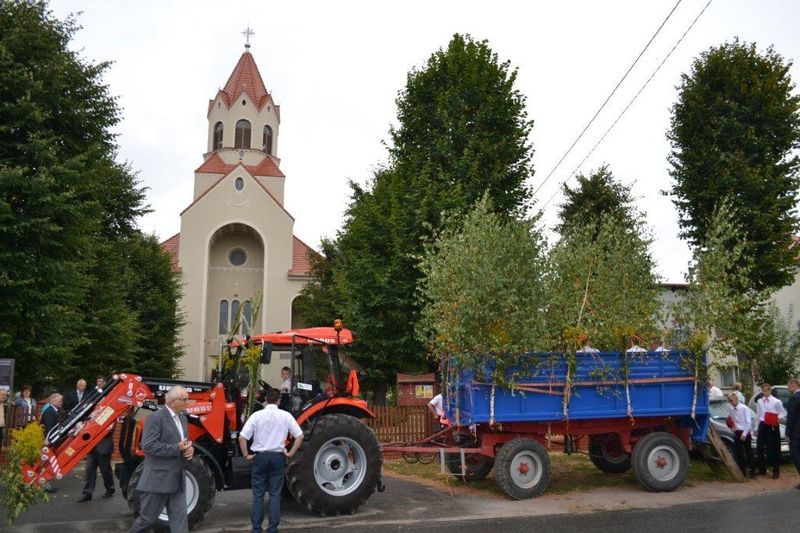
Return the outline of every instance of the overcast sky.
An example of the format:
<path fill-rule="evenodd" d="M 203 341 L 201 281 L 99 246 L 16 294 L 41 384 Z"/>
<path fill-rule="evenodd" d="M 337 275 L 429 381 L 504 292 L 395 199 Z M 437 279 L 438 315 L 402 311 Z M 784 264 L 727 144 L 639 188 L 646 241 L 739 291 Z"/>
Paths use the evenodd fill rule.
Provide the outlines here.
<path fill-rule="evenodd" d="M 456 32 L 487 40 L 494 51 L 519 71 L 517 87 L 527 98 L 528 116 L 535 121 L 532 138 L 536 171 L 530 183 L 535 188 L 550 173 L 677 1 L 612 1 L 488 2 L 456 1 L 351 2 L 201 1 L 101 1 L 55 0 L 51 6 L 59 18 L 75 11 L 82 26 L 72 45 L 89 61 L 113 61 L 105 79 L 123 110 L 119 131 L 120 158 L 137 170 L 153 212 L 141 220 L 141 227 L 164 240 L 180 230 L 179 213 L 192 201 L 193 171 L 200 165 L 207 146 L 207 102 L 223 86 L 244 49 L 241 31 L 249 25 L 255 32 L 251 49 L 268 90 L 281 108 L 279 155 L 286 178 L 285 205 L 295 218 L 294 234 L 316 248 L 321 237 L 335 235 L 348 201 L 348 179 L 366 183 L 373 167 L 385 161 L 389 125 L 396 121 L 395 98 L 411 68 L 420 66 Z M 800 1 L 714 1 L 626 114 L 579 170 L 588 171 L 608 162 L 615 176 L 631 186 L 655 238 L 653 249 L 664 281 L 682 282 L 690 255 L 688 246 L 678 238 L 678 216 L 670 199 L 659 193 L 671 186 L 666 158 L 670 147 L 665 137 L 680 75 L 702 51 L 738 36 L 763 48 L 771 45 L 787 59 L 800 59 Z M 540 206 L 549 200 L 657 67 L 706 4 L 707 0 L 683 0 L 643 57 L 586 134 L 536 196 Z M 559 195 L 545 208 L 545 224 L 555 224 Z M 800 67 L 792 66 L 791 76 L 800 80 Z"/>

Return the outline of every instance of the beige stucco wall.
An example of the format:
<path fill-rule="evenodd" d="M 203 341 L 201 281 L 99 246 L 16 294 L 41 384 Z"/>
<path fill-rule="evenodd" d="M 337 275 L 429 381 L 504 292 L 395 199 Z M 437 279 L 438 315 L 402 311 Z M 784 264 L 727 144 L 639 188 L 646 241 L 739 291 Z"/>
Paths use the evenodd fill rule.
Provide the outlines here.
<path fill-rule="evenodd" d="M 231 224 L 243 224 L 251 228 L 263 244 L 260 260 L 252 264 L 261 266 L 263 305 L 258 332 L 275 331 L 289 329 L 291 325 L 291 302 L 303 287 L 305 281 L 289 279 L 288 274 L 292 261 L 292 218 L 257 185 L 254 178 L 240 167 L 226 177 L 182 215 L 179 259 L 184 287 L 184 296 L 180 305 L 187 321 L 182 333 L 185 352 L 181 362 L 185 379 L 208 379 L 213 361 L 207 356 L 218 351 L 219 341 L 216 331 L 219 307 L 208 303 L 231 289 L 230 284 L 238 283 L 241 290 L 258 290 L 257 271 L 217 271 L 215 265 L 222 265 L 229 246 L 237 242 L 234 238 L 223 237 L 211 247 L 211 240 L 217 231 Z M 255 238 L 248 236 L 238 241 L 258 252 Z M 234 182 L 237 176 L 243 177 L 246 186 L 242 192 L 235 191 Z M 283 365 L 279 359 L 269 366 L 279 368 Z M 270 368 L 266 374 L 271 375 L 274 369 Z"/>
<path fill-rule="evenodd" d="M 228 109 L 220 93 L 218 94 L 210 109 L 208 116 L 209 123 L 208 128 L 207 153 L 213 150 L 213 134 L 216 123 L 221 121 L 224 127 L 223 136 L 223 148 L 230 148 L 234 147 L 235 131 L 235 125 L 238 120 L 245 119 L 251 123 L 251 149 L 261 150 L 264 125 L 269 125 L 272 129 L 273 133 L 272 154 L 277 156 L 278 152 L 279 122 L 271 96 L 260 112 L 246 94 L 242 94 Z"/>

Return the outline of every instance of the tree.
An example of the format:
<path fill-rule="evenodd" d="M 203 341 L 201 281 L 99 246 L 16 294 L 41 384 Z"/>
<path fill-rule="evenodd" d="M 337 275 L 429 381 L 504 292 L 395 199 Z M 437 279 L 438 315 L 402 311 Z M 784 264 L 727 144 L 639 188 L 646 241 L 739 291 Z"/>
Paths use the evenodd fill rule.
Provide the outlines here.
<path fill-rule="evenodd" d="M 744 232 L 745 253 L 755 261 L 747 281 L 757 289 L 781 287 L 791 282 L 796 266 L 796 251 L 791 248 L 792 237 L 798 230 L 799 221 L 796 206 L 800 178 L 798 171 L 800 160 L 796 151 L 800 144 L 800 97 L 793 93 L 795 87 L 789 76 L 790 62 L 785 60 L 771 48 L 760 54 L 754 44 L 741 43 L 737 40 L 707 50 L 692 65 L 691 73 L 682 75 L 678 100 L 672 108 L 671 128 L 668 135 L 673 147 L 669 158 L 672 168 L 674 202 L 678 209 L 683 236 L 696 246 L 702 243 L 709 228 L 711 216 L 722 198 L 730 198 Z"/>
<path fill-rule="evenodd" d="M 140 287 L 130 283 L 129 257 L 126 252 L 129 239 L 140 238 L 134 219 L 145 212 L 143 192 L 129 166 L 116 162 L 117 146 L 111 128 L 119 122 L 119 110 L 102 78 L 108 63 L 90 64 L 68 49 L 68 43 L 78 28 L 73 18 L 59 22 L 50 12 L 45 1 L 0 2 L 0 302 L 0 351 L 16 358 L 17 382 L 31 382 L 36 388 L 73 380 L 76 374 L 84 375 L 88 370 L 107 371 L 109 366 L 133 364 L 141 334 L 137 312 L 129 302 L 141 297 Z"/>
<path fill-rule="evenodd" d="M 723 198 L 711 217 L 705 237 L 701 244 L 695 247 L 688 277 L 689 286 L 686 298 L 676 306 L 673 314 L 680 329 L 680 335 L 673 343 L 680 347 L 687 347 L 697 354 L 706 351 L 713 355 L 712 365 L 721 368 L 737 364 L 743 373 L 750 373 L 755 382 L 758 373 L 760 356 L 764 349 L 765 315 L 762 303 L 766 300 L 765 292 L 752 289 L 744 289 L 748 284 L 754 264 L 752 258 L 747 255 L 745 242 L 742 237 L 743 231 L 737 220 L 738 216 L 728 200 Z"/>
<path fill-rule="evenodd" d="M 323 238 L 321 242 L 321 254 L 309 254 L 309 261 L 310 265 L 309 274 L 314 281 L 306 284 L 301 291 L 300 297 L 296 301 L 297 308 L 302 322 L 308 325 L 315 325 L 332 324 L 333 319 L 341 317 L 341 298 L 338 294 L 334 282 L 334 278 L 339 258 L 338 244 L 335 240 Z"/>
<path fill-rule="evenodd" d="M 359 335 L 359 355 L 365 368 L 375 371 L 376 402 L 398 371 L 424 370 L 430 366 L 424 346 L 414 334 L 420 310 L 414 293 L 420 276 L 418 261 L 424 243 L 439 226 L 442 212 L 466 212 L 487 192 L 495 213 L 512 218 L 524 212 L 531 196 L 525 183 L 533 171 L 531 163 L 532 150 L 528 139 L 532 126 L 525 112 L 525 99 L 514 87 L 516 75 L 507 62 L 501 63 L 485 41 L 478 42 L 467 36 L 455 35 L 446 49 L 435 52 L 423 68 L 412 70 L 397 100 L 399 125 L 391 130 L 390 166 L 377 172 L 366 189 L 354 185 L 344 227 L 337 237 L 339 254 L 334 280 L 345 317 Z"/>
<path fill-rule="evenodd" d="M 523 353 L 540 348 L 547 328 L 541 312 L 549 301 L 545 290 L 546 242 L 532 220 L 507 219 L 493 213 L 488 199 L 483 199 L 466 216 L 454 216 L 448 219 L 434 241 L 426 246 L 419 266 L 424 276 L 419 280 L 418 293 L 422 306 L 421 317 L 417 329 L 420 338 L 437 358 L 457 357 L 461 363 L 470 366 L 487 356 L 494 356 L 498 371 L 494 375 L 499 378 L 505 375 L 504 368 L 515 363 Z"/>
<path fill-rule="evenodd" d="M 571 228 L 598 222 L 606 215 L 610 215 L 621 221 L 634 225 L 633 219 L 638 217 L 634 207 L 630 188 L 615 179 L 607 165 L 604 165 L 587 176 L 580 174 L 576 177 L 578 182 L 576 188 L 570 188 L 565 182 L 562 187 L 565 202 L 559 206 L 560 210 L 559 216 L 561 221 L 556 229 L 562 235 L 569 232 Z"/>
<path fill-rule="evenodd" d="M 760 350 L 759 367 L 758 373 L 760 381 L 775 384 L 786 383 L 790 377 L 794 377 L 800 360 L 800 330 L 796 327 L 791 314 L 787 317 L 781 316 L 780 311 L 772 304 L 766 310 L 762 337 L 759 346 Z"/>
<path fill-rule="evenodd" d="M 650 241 L 641 222 L 637 222 L 632 226 L 611 215 L 604 215 L 601 219 L 583 226 L 575 225 L 555 245 L 550 255 L 550 273 L 548 281 L 549 304 L 547 308 L 547 319 L 551 348 L 573 350 L 580 337 L 587 336 L 596 348 L 609 351 L 623 351 L 634 336 L 646 337 L 654 333 L 656 314 L 659 304 L 654 263 L 649 250 Z"/>

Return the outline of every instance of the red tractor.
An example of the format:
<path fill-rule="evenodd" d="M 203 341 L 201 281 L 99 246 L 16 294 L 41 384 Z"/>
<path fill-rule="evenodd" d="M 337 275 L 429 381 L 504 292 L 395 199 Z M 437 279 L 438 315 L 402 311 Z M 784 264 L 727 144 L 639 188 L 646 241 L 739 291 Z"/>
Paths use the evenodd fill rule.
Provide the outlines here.
<path fill-rule="evenodd" d="M 376 488 L 382 491 L 380 447 L 374 433 L 361 419 L 375 417 L 364 400 L 358 398 L 357 375 L 347 367 L 348 359 L 341 348 L 353 342 L 352 333 L 338 324 L 334 327 L 308 328 L 262 335 L 228 342 L 228 351 L 233 362 L 231 370 L 220 380 L 212 383 L 146 378 L 131 374 L 114 374 L 103 387 L 91 390 L 61 423 L 48 432 L 39 464 L 21 465 L 27 482 L 41 484 L 69 473 L 121 419 L 120 453 L 124 461 L 115 467 L 122 491 L 134 513 L 139 513 L 139 494 L 136 487 L 142 471 L 144 454 L 139 445 L 146 413 L 157 410 L 166 391 L 174 385 L 183 385 L 189 392 L 189 438 L 195 443 L 195 457 L 186 467 L 186 494 L 190 526 L 199 523 L 212 506 L 217 491 L 250 488 L 250 463 L 241 456 L 237 441 L 243 422 L 242 384 L 238 379 L 241 355 L 246 346 L 260 345 L 261 363 L 268 364 L 276 351 L 285 354 L 293 371 L 287 405 L 305 432 L 304 442 L 287 467 L 287 491 L 308 510 L 323 515 L 351 513 L 367 501 Z M 163 526 L 169 525 L 166 511 L 160 517 Z M 271 386 L 260 380 L 261 393 Z"/>

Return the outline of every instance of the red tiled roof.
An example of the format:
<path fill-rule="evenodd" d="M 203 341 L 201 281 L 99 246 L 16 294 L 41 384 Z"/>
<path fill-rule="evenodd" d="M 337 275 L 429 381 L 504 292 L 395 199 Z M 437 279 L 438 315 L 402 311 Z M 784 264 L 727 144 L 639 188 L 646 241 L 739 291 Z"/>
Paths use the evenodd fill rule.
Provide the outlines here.
<path fill-rule="evenodd" d="M 174 270 L 179 270 L 178 263 L 179 250 L 180 242 L 180 233 L 176 233 L 176 234 L 161 243 L 160 244 L 163 249 L 169 253 L 172 259 L 172 266 Z"/>
<path fill-rule="evenodd" d="M 292 267 L 288 273 L 291 276 L 308 276 L 310 273 L 310 261 L 309 257 L 311 254 L 318 255 L 318 253 L 295 236 L 293 236 Z"/>
<path fill-rule="evenodd" d="M 246 94 L 253 103 L 260 109 L 264 106 L 269 98 L 269 95 L 260 74 L 257 66 L 252 55 L 249 51 L 245 51 L 240 58 L 223 89 L 220 90 L 224 95 L 226 104 L 229 108 L 233 102 L 237 101 L 241 94 Z"/>
<path fill-rule="evenodd" d="M 413 382 L 420 383 L 435 383 L 435 376 L 433 373 L 419 374 L 407 374 L 397 373 L 397 383 L 409 383 Z"/>
<path fill-rule="evenodd" d="M 213 153 L 210 157 L 203 162 L 194 172 L 200 173 L 219 174 L 226 175 L 233 171 L 240 164 L 226 164 L 217 153 Z M 262 162 L 257 165 L 242 165 L 252 176 L 285 177 L 276 164 L 272 157 L 266 156 Z"/>

